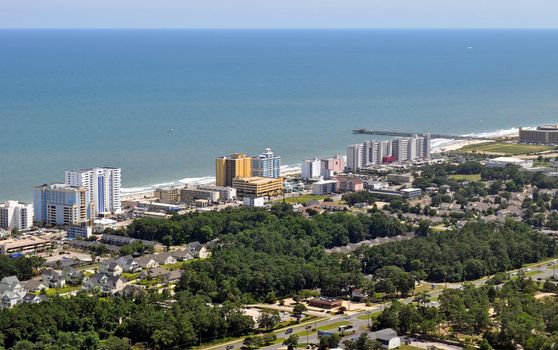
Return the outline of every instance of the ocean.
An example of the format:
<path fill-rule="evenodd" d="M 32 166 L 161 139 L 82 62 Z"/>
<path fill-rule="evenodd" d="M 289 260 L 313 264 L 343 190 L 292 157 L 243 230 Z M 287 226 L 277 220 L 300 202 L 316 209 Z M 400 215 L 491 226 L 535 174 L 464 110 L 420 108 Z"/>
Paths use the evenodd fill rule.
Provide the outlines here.
<path fill-rule="evenodd" d="M 558 121 L 558 30 L 0 30 L 0 199 L 32 200 L 32 185 L 62 181 L 66 169 L 99 166 L 122 167 L 123 187 L 131 188 L 213 175 L 215 156 L 239 152 L 258 154 L 268 147 L 281 156 L 284 164 L 296 164 L 309 157 L 344 154 L 347 144 L 362 142 L 366 137 L 350 133 L 353 128 L 371 128 L 405 131 L 454 133 L 460 134 L 489 132 Z"/>

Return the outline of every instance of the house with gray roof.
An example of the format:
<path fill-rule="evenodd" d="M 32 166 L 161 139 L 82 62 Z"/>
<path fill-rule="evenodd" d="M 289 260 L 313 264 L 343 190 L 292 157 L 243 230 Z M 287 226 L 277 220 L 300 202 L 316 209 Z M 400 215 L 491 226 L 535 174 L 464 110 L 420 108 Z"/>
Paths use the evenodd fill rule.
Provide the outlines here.
<path fill-rule="evenodd" d="M 90 291 L 96 291 L 100 292 L 104 294 L 113 294 L 121 290 L 125 287 L 126 280 L 117 276 L 109 276 L 105 274 L 101 273 L 96 273 L 89 278 L 84 284 L 83 289 Z"/>
<path fill-rule="evenodd" d="M 178 260 L 173 256 L 172 252 L 163 252 L 158 254 L 154 254 L 154 258 L 156 262 L 160 265 L 175 264 Z"/>
<path fill-rule="evenodd" d="M 30 292 L 34 293 L 38 293 L 44 290 L 48 290 L 49 289 L 48 285 L 45 285 L 42 281 L 42 279 L 32 279 L 34 280 L 30 280 L 23 282 L 26 289 Z"/>
<path fill-rule="evenodd" d="M 1 307 L 5 308 L 9 308 L 14 306 L 22 301 L 27 292 L 24 285 L 20 282 L 16 276 L 10 276 L 8 277 L 4 277 L 0 282 L 0 303 Z"/>
<path fill-rule="evenodd" d="M 172 256 L 178 261 L 185 261 L 193 259 L 193 257 L 188 250 L 177 250 L 172 252 Z"/>
<path fill-rule="evenodd" d="M 370 333 L 370 338 L 374 340 L 378 341 L 383 349 L 395 349 L 401 347 L 401 341 L 398 336 L 396 331 L 390 328 L 386 328 L 375 332 Z"/>
<path fill-rule="evenodd" d="M 64 287 L 66 282 L 64 277 L 61 272 L 55 270 L 49 269 L 48 269 L 44 271 L 43 272 L 41 276 L 43 284 L 48 285 L 49 288 L 60 288 Z"/>

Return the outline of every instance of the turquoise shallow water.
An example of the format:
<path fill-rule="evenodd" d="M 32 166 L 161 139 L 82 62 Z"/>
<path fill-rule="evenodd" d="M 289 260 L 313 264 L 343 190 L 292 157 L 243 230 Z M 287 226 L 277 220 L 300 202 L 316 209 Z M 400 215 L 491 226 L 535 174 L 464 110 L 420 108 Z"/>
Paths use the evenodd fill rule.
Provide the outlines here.
<path fill-rule="evenodd" d="M 240 151 L 256 154 L 268 146 L 283 157 L 283 164 L 294 164 L 307 157 L 343 153 L 347 144 L 362 141 L 363 137 L 350 134 L 355 127 L 458 133 L 480 132 L 558 121 L 558 30 L 499 31 L 465 30 L 437 31 L 433 30 L 247 31 L 129 30 L 115 31 L 1 30 L 0 35 L 0 199 L 32 199 L 32 185 L 62 180 L 64 169 L 105 165 L 123 167 L 123 186 L 132 187 L 212 174 L 214 156 Z"/>

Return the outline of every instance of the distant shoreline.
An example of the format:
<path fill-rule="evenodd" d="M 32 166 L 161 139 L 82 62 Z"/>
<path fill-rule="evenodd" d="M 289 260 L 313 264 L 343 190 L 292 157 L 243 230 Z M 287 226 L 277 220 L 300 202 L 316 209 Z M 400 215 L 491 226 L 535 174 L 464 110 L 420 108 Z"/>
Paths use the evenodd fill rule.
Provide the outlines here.
<path fill-rule="evenodd" d="M 202 177 L 187 178 L 155 184 L 143 186 L 129 187 L 122 187 L 122 194 L 130 196 L 137 195 L 155 190 L 156 188 L 177 186 L 192 185 L 208 185 L 215 182 L 215 177 L 210 175 Z M 433 144 L 431 152 L 434 154 L 458 150 L 466 146 L 487 142 L 487 140 L 466 140 L 444 139 L 433 139 L 431 144 Z M 518 136 L 518 128 L 513 128 L 489 132 L 467 134 L 473 136 L 479 136 L 496 139 L 514 137 Z M 297 171 L 300 172 L 301 168 L 301 164 L 297 164 L 293 165 L 282 165 L 282 173 L 293 173 Z"/>

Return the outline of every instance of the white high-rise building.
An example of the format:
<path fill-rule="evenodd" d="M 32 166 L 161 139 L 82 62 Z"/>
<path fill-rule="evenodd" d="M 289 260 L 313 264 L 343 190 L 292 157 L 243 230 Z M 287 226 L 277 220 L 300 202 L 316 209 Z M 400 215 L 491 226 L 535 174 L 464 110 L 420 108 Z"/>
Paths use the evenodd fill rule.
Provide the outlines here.
<path fill-rule="evenodd" d="M 406 162 L 421 158 L 422 159 L 429 159 L 431 150 L 430 146 L 431 134 L 424 134 L 422 135 L 413 135 L 413 137 L 400 137 L 392 140 L 384 141 L 376 141 L 374 140 L 366 141 L 361 144 L 350 145 L 347 149 L 347 171 L 355 171 L 373 165 L 382 164 L 387 157 L 392 157 L 398 162 Z"/>
<path fill-rule="evenodd" d="M 364 166 L 365 159 L 364 154 L 365 156 L 365 145 L 361 144 L 356 144 L 348 146 L 347 151 L 347 158 L 346 167 L 348 171 L 356 171 Z"/>
<path fill-rule="evenodd" d="M 313 158 L 315 159 L 309 159 L 305 160 L 302 162 L 301 171 L 301 176 L 303 179 L 307 179 L 319 177 L 321 173 L 321 161 L 317 158 Z"/>
<path fill-rule="evenodd" d="M 23 230 L 31 228 L 33 225 L 33 205 L 26 203 L 22 203 L 15 201 L 7 201 L 7 202 L 0 204 L 0 228 L 8 230 Z"/>
<path fill-rule="evenodd" d="M 121 168 L 116 168 L 105 167 L 99 168 L 82 169 L 73 171 L 66 171 L 65 176 L 65 183 L 72 186 L 83 186 L 88 190 L 93 211 L 92 217 L 112 213 L 116 214 L 121 213 Z"/>

